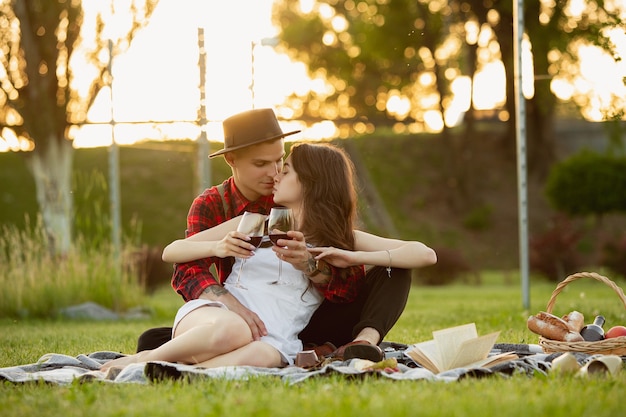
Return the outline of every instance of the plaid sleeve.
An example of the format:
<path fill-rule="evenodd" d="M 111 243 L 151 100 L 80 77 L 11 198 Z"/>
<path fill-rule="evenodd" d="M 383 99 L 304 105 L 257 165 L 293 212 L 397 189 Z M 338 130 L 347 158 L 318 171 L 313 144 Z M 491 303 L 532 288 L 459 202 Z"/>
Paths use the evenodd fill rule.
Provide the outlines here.
<path fill-rule="evenodd" d="M 332 277 L 329 283 L 324 285 L 315 285 L 323 294 L 326 299 L 332 302 L 339 303 L 346 303 L 353 302 L 356 298 L 364 282 L 365 274 L 365 269 L 363 265 L 346 268 L 339 268 L 329 265 L 332 270 Z"/>
<path fill-rule="evenodd" d="M 208 286 L 220 284 L 210 271 L 210 267 L 218 262 L 218 258 L 207 258 L 190 262 L 176 264 L 172 280 L 172 286 L 174 290 L 182 296 L 185 301 L 198 298 Z M 204 230 L 226 221 L 223 212 L 221 198 L 215 187 L 212 187 L 199 196 L 195 198 L 190 208 L 187 218 L 187 224 L 186 237 L 190 236 Z"/>

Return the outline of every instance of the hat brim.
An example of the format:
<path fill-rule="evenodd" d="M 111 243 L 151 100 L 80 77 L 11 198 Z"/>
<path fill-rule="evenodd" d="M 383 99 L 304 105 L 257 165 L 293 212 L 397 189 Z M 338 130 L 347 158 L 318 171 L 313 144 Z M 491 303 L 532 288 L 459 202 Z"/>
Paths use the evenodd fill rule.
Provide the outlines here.
<path fill-rule="evenodd" d="M 297 130 L 289 132 L 283 134 L 267 138 L 264 138 L 257 141 L 252 142 L 242 145 L 225 148 L 219 151 L 213 153 L 208 156 L 210 158 L 224 154 L 229 152 L 234 151 L 265 142 L 276 140 L 287 136 L 301 132 L 301 130 Z"/>

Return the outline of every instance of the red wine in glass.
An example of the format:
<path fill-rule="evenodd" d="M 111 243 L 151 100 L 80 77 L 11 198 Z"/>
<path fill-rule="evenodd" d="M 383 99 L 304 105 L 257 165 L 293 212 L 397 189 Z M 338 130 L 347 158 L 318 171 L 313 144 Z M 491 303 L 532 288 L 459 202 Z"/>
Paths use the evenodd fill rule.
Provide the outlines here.
<path fill-rule="evenodd" d="M 237 231 L 244 233 L 250 237 L 249 243 L 258 248 L 261 243 L 264 229 L 265 216 L 260 215 L 248 212 L 244 212 L 237 229 Z M 238 273 L 236 283 L 233 285 L 239 288 L 245 289 L 247 288 L 240 283 L 241 274 L 246 260 L 243 259 Z"/>
<path fill-rule="evenodd" d="M 289 240 L 293 239 L 290 237 L 285 233 L 276 233 L 274 234 L 269 234 L 269 238 L 272 243 L 272 244 L 277 245 L 277 241 L 280 239 L 285 239 Z"/>
<path fill-rule="evenodd" d="M 250 236 L 250 240 L 248 242 L 254 246 L 258 248 L 261 243 L 262 239 L 262 236 Z"/>
<path fill-rule="evenodd" d="M 269 237 L 273 245 L 277 245 L 277 239 L 291 239 L 286 235 L 287 231 L 295 229 L 295 223 L 292 210 L 286 207 L 273 207 L 270 211 L 268 222 Z M 282 259 L 279 257 L 278 280 L 276 281 L 270 282 L 270 284 L 281 285 L 285 285 L 288 283 L 282 280 Z"/>

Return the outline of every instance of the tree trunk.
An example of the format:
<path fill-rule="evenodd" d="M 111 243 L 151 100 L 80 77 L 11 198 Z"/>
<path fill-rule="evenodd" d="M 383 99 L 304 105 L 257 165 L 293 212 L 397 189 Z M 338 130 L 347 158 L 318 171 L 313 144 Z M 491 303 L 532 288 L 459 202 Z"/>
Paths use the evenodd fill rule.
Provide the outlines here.
<path fill-rule="evenodd" d="M 73 149 L 71 141 L 60 138 L 49 138 L 45 146 L 38 146 L 27 159 L 27 164 L 34 177 L 36 188 L 37 199 L 46 233 L 50 250 L 52 254 L 60 256 L 66 255 L 70 249 L 72 240 L 72 226 L 73 204 L 71 181 L 73 154 Z"/>

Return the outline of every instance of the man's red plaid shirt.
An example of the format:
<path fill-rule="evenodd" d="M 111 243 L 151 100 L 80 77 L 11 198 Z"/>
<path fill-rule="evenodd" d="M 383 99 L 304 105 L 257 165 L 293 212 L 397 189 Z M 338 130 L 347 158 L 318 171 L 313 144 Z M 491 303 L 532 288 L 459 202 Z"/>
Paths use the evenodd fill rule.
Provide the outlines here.
<path fill-rule="evenodd" d="M 186 236 L 190 236 L 203 230 L 211 228 L 241 214 L 245 211 L 255 212 L 267 215 L 273 205 L 273 196 L 262 197 L 258 200 L 253 202 L 248 201 L 236 188 L 233 178 L 231 177 L 223 182 L 224 190 L 224 204 L 217 186 L 207 189 L 193 201 L 188 214 Z M 207 287 L 223 283 L 231 272 L 233 262 L 233 258 L 224 258 L 212 257 L 195 261 L 176 264 L 172 280 L 172 286 L 176 292 L 180 294 L 185 301 L 198 298 Z M 353 302 L 358 292 L 364 281 L 365 272 L 363 265 L 349 268 L 336 268 L 331 266 L 333 271 L 332 278 L 328 284 L 317 287 L 329 301 L 338 302 Z M 217 272 L 217 280 L 211 270 L 212 265 Z"/>

